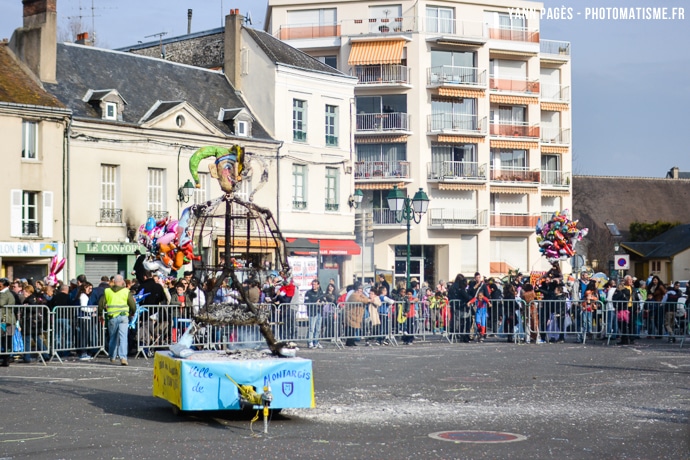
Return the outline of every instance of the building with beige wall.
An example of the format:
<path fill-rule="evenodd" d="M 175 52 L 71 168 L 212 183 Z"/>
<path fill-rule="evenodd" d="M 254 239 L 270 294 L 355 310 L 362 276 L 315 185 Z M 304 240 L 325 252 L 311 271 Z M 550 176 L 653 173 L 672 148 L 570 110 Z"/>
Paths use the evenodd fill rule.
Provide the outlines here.
<path fill-rule="evenodd" d="M 570 43 L 540 39 L 538 15 L 524 15 L 526 10 L 543 7 L 540 3 L 521 1 L 329 1 L 269 0 L 265 27 L 269 33 L 359 79 L 355 89 L 354 162 L 355 187 L 364 190 L 363 221 L 373 226 L 373 257 L 363 263 L 367 277 L 373 269 L 394 270 L 399 281 L 406 273 L 406 226 L 397 223 L 385 199 L 395 184 L 411 197 L 421 187 L 430 197 L 429 209 L 421 223 L 412 225 L 410 274 L 428 281 L 453 278 L 456 273 L 505 274 L 509 269 L 538 270 L 546 268 L 533 235 L 538 218 L 547 219 L 555 211 L 571 207 L 572 148 L 570 98 L 571 74 Z"/>

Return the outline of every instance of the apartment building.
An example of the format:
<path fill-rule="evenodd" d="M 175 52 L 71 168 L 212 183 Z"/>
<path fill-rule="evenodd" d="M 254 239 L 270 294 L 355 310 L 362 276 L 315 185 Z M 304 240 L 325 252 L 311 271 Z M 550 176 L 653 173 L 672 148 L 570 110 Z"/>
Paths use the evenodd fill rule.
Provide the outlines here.
<path fill-rule="evenodd" d="M 571 207 L 572 148 L 570 98 L 571 74 L 570 43 L 541 39 L 538 15 L 518 14 L 543 6 L 533 1 L 379 1 L 348 0 L 325 2 L 302 0 L 269 0 L 265 24 L 268 33 L 358 79 L 355 89 L 354 162 L 355 187 L 364 193 L 361 222 L 373 232 L 371 257 L 357 268 L 370 278 L 373 269 L 394 270 L 396 280 L 403 280 L 407 271 L 406 225 L 398 223 L 385 198 L 395 185 L 412 197 L 420 187 L 430 196 L 429 209 L 420 224 L 412 224 L 409 274 L 423 280 L 452 279 L 457 273 L 502 275 L 510 269 L 537 270 L 546 268 L 533 233 L 539 217 L 547 220 L 554 211 Z"/>

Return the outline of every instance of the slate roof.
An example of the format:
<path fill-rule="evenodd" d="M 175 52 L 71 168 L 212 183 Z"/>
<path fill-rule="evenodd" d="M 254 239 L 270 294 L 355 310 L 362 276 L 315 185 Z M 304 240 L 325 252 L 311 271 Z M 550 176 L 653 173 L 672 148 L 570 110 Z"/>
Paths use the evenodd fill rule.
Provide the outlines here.
<path fill-rule="evenodd" d="M 39 84 L 28 75 L 13 56 L 6 43 L 0 44 L 0 102 L 58 108 L 66 108 L 58 99 L 41 88 Z"/>
<path fill-rule="evenodd" d="M 690 248 L 690 224 L 677 226 L 658 236 L 644 243 L 632 242 L 623 242 L 621 245 L 640 255 L 645 258 L 653 258 L 657 259 L 670 258 L 683 251 Z"/>
<path fill-rule="evenodd" d="M 624 241 L 629 238 L 629 227 L 632 222 L 653 223 L 657 221 L 678 222 L 690 225 L 690 180 L 680 179 L 592 176 L 583 176 L 575 175 L 572 182 L 573 190 L 573 218 L 579 219 L 582 227 L 597 228 L 608 234 L 604 223 L 611 222 L 616 224 Z"/>
<path fill-rule="evenodd" d="M 199 68 L 133 54 L 61 42 L 57 47 L 57 84 L 46 84 L 46 89 L 73 111 L 75 118 L 102 119 L 94 106 L 81 100 L 88 90 L 116 89 L 127 102 L 122 122 L 112 121 L 107 122 L 136 125 L 157 101 L 185 101 L 198 110 L 213 124 L 227 135 L 232 135 L 231 127 L 216 119 L 221 107 L 247 107 L 221 72 Z M 255 121 L 252 126 L 253 138 L 272 140 L 261 124 Z"/>
<path fill-rule="evenodd" d="M 248 33 L 270 60 L 277 64 L 283 64 L 302 69 L 321 72 L 339 76 L 346 76 L 345 74 L 309 55 L 289 45 L 261 30 L 246 27 L 242 29 Z"/>

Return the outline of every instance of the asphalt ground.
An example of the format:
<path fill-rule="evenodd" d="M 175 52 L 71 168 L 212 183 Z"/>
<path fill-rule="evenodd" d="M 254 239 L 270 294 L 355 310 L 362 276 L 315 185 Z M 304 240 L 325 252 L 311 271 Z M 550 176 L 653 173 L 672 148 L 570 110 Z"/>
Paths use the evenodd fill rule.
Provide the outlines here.
<path fill-rule="evenodd" d="M 337 348 L 328 344 L 321 350 L 301 350 L 299 356 L 312 359 L 315 381 L 316 409 L 285 410 L 271 417 L 266 435 L 261 419 L 252 425 L 250 415 L 232 411 L 205 411 L 174 415 L 170 403 L 152 396 L 152 360 L 130 359 L 130 366 L 111 365 L 105 357 L 88 362 L 70 361 L 41 364 L 16 364 L 0 369 L 0 459 L 204 459 L 209 458 L 300 459 L 690 459 L 690 348 L 652 340 L 640 341 L 633 346 L 605 346 L 600 343 L 576 344 L 513 345 L 490 339 L 482 344 L 450 344 L 440 341 L 416 342 L 411 346 Z"/>

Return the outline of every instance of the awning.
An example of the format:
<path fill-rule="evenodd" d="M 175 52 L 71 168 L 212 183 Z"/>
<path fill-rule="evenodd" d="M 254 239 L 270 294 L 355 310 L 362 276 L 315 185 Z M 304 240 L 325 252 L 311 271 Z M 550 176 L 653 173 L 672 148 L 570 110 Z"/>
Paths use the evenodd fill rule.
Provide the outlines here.
<path fill-rule="evenodd" d="M 478 98 L 486 96 L 484 90 L 480 89 L 476 90 L 470 89 L 448 88 L 442 87 L 438 89 L 439 96 L 442 96 L 458 98 Z"/>
<path fill-rule="evenodd" d="M 380 182 L 358 181 L 355 188 L 363 190 L 388 190 L 392 189 L 396 186 L 401 189 L 405 187 L 405 182 Z"/>
<path fill-rule="evenodd" d="M 482 190 L 486 189 L 486 184 L 457 183 L 450 183 L 438 182 L 438 189 L 441 190 L 466 191 Z"/>
<path fill-rule="evenodd" d="M 539 188 L 533 187 L 520 187 L 502 186 L 499 184 L 492 184 L 491 193 L 515 194 L 520 194 L 537 193 Z"/>
<path fill-rule="evenodd" d="M 363 65 L 386 64 L 400 64 L 405 43 L 405 40 L 397 40 L 393 41 L 352 42 L 351 49 L 348 61 L 348 65 Z"/>
<path fill-rule="evenodd" d="M 569 150 L 568 147 L 554 146 L 546 145 L 542 145 L 541 150 L 542 153 L 554 153 L 567 154 Z"/>
<path fill-rule="evenodd" d="M 368 144 L 391 143 L 406 143 L 408 136 L 406 135 L 382 136 L 358 136 L 356 133 L 355 138 L 355 144 Z"/>
<path fill-rule="evenodd" d="M 490 96 L 490 102 L 493 103 L 503 104 L 520 105 L 536 104 L 540 101 L 535 97 L 513 96 L 492 94 Z"/>
<path fill-rule="evenodd" d="M 540 105 L 541 110 L 548 111 L 565 111 L 569 110 L 569 105 L 566 103 L 558 103 L 546 102 L 542 102 Z"/>
<path fill-rule="evenodd" d="M 539 146 L 537 142 L 531 141 L 523 141 L 513 140 L 509 141 L 503 140 L 491 140 L 489 145 L 493 148 L 514 149 L 537 149 Z"/>
<path fill-rule="evenodd" d="M 461 136 L 443 135 L 439 134 L 437 137 L 437 142 L 448 143 L 469 143 L 476 144 L 484 142 L 484 137 L 478 137 L 478 138 L 466 136 Z"/>
<path fill-rule="evenodd" d="M 319 249 L 319 253 L 322 255 L 357 255 L 361 254 L 361 247 L 353 240 L 336 240 L 322 239 L 320 240 L 314 239 L 307 240 L 312 243 L 316 243 Z"/>
<path fill-rule="evenodd" d="M 285 246 L 287 255 L 306 256 L 314 256 L 318 255 L 318 244 L 309 239 L 303 238 L 286 238 L 286 244 Z"/>

